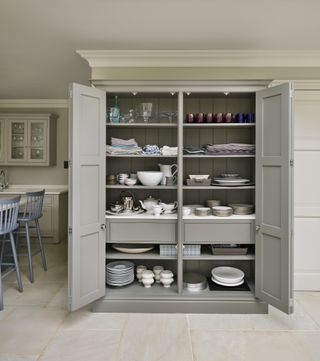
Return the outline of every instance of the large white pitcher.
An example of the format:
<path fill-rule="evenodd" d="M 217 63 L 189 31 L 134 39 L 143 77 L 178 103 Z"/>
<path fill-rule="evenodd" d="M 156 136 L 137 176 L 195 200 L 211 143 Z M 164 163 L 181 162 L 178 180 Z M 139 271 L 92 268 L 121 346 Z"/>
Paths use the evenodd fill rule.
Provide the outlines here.
<path fill-rule="evenodd" d="M 159 168 L 160 166 L 160 171 L 164 173 L 161 183 L 163 185 L 167 184 L 166 183 L 166 177 L 173 177 L 174 181 L 176 180 L 176 176 L 178 169 L 177 164 L 168 165 L 162 164 L 158 164 Z"/>

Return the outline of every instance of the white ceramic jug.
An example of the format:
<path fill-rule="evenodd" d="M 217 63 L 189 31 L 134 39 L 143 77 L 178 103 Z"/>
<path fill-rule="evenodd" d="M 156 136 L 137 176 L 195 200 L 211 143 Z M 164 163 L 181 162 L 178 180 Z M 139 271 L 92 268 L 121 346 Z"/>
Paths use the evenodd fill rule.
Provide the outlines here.
<path fill-rule="evenodd" d="M 166 177 L 173 177 L 174 181 L 176 180 L 176 176 L 178 169 L 177 164 L 168 165 L 162 164 L 158 164 L 159 168 L 160 166 L 160 171 L 163 172 L 163 177 L 161 183 L 163 185 L 167 184 L 166 183 Z"/>

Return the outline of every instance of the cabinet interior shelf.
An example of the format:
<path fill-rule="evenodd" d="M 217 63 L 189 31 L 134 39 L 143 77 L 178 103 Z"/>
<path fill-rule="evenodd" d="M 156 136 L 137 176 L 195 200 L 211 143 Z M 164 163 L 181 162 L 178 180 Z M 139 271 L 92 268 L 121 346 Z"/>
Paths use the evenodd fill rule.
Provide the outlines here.
<path fill-rule="evenodd" d="M 144 253 L 135 254 L 123 253 L 114 250 L 110 247 L 111 248 L 108 247 L 106 254 L 106 259 L 124 259 L 149 260 L 147 259 L 153 260 L 151 259 L 160 260 L 175 260 L 178 258 L 175 256 L 162 256 L 160 255 L 158 250 L 154 250 Z"/>
<path fill-rule="evenodd" d="M 130 186 L 117 184 L 115 185 L 106 185 L 106 188 L 109 189 L 148 189 L 156 189 L 167 190 L 177 189 L 177 186 L 166 186 L 162 185 L 152 186 L 138 185 Z"/>
<path fill-rule="evenodd" d="M 175 128 L 177 127 L 177 123 L 106 123 L 106 126 L 112 128 L 150 128 L 148 127 L 155 128 Z"/>
<path fill-rule="evenodd" d="M 122 155 L 124 154 L 118 155 L 116 155 L 106 154 L 106 157 L 109 158 L 177 158 L 177 155 L 154 155 L 136 154 L 130 154 Z"/>
<path fill-rule="evenodd" d="M 240 190 L 251 189 L 255 189 L 255 185 L 245 185 L 241 186 L 183 186 L 183 189 L 186 190 Z"/>
<path fill-rule="evenodd" d="M 184 125 L 183 126 L 187 128 L 248 128 L 255 127 L 255 123 L 184 123 Z"/>
<path fill-rule="evenodd" d="M 184 154 L 183 157 L 186 158 L 255 158 L 255 155 L 250 155 L 246 154 L 240 155 L 241 154 L 233 155 L 210 155 L 204 154 L 200 155 L 196 154 Z"/>

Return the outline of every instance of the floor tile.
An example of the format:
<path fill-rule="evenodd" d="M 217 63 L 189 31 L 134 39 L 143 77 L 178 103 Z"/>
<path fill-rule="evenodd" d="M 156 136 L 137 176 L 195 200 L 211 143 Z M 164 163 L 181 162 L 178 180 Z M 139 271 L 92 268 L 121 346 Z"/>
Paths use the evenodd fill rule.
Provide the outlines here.
<path fill-rule="evenodd" d="M 39 355 L 34 355 L 36 356 L 4 356 L 0 356 L 0 361 L 37 361 L 39 357 Z"/>
<path fill-rule="evenodd" d="M 57 330 L 66 316 L 66 312 L 62 310 L 48 309 L 37 307 L 17 307 L 13 312 L 6 317 L 5 322 L 0 322 L 0 356 L 30 356 L 39 355 Z"/>
<path fill-rule="evenodd" d="M 130 314 L 124 328 L 119 349 L 117 361 L 192 361 L 192 352 L 189 332 L 187 326 L 187 320 L 185 315 L 167 314 Z"/>
<path fill-rule="evenodd" d="M 303 333 L 299 333 L 288 331 L 191 331 L 194 359 L 198 361 L 258 361 L 290 361 L 314 361 L 319 360 L 319 349 L 320 333 L 307 332 Z"/>
<path fill-rule="evenodd" d="M 128 317 L 128 314 L 106 313 L 94 313 L 87 309 L 81 309 L 81 310 L 71 313 L 67 316 L 64 322 L 61 327 L 64 329 L 69 329 L 87 330 L 91 329 L 96 330 L 122 330 Z"/>
<path fill-rule="evenodd" d="M 111 331 L 83 330 L 62 330 L 57 333 L 46 348 L 39 359 L 39 361 L 88 361 L 116 361 L 116 354 L 120 340 L 121 332 L 115 330 Z"/>
<path fill-rule="evenodd" d="M 24 287 L 23 293 L 17 292 L 16 297 L 12 297 L 12 299 L 6 301 L 7 290 L 4 294 L 4 300 L 8 305 L 17 306 L 46 306 L 52 299 L 61 288 L 63 284 L 57 284 L 53 283 L 47 284 L 38 284 L 33 284 Z"/>
<path fill-rule="evenodd" d="M 46 307 L 52 307 L 59 308 L 67 310 L 68 308 L 68 290 L 67 288 L 63 286 L 53 297 L 47 305 Z"/>
<path fill-rule="evenodd" d="M 318 325 L 320 328 L 320 292 L 295 292 L 295 297 L 301 306 L 310 316 Z"/>

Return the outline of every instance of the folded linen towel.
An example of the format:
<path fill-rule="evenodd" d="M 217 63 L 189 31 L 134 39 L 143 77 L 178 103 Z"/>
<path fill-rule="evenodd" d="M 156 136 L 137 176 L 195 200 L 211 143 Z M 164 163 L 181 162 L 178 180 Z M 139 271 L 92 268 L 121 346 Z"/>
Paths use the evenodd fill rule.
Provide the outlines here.
<path fill-rule="evenodd" d="M 171 147 L 164 145 L 166 146 L 163 146 L 160 150 L 161 154 L 164 155 L 177 155 L 178 153 L 178 147 Z"/>
<path fill-rule="evenodd" d="M 219 155 L 230 154 L 228 155 L 235 154 L 255 154 L 255 145 L 253 144 L 231 143 L 227 143 L 229 144 L 208 144 L 204 146 L 204 149 L 207 154 L 215 154 Z"/>
<path fill-rule="evenodd" d="M 106 145 L 106 152 L 107 154 L 116 155 L 124 155 L 137 154 L 141 154 L 142 150 L 142 149 L 143 148 L 134 146 L 135 147 L 128 147 L 126 146 L 122 147 L 118 146 Z"/>
<path fill-rule="evenodd" d="M 114 146 L 133 146 L 137 147 L 138 145 L 138 144 L 134 138 L 133 138 L 126 140 L 124 139 L 111 137 L 111 145 Z"/>

